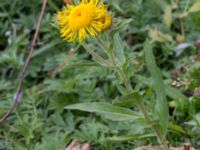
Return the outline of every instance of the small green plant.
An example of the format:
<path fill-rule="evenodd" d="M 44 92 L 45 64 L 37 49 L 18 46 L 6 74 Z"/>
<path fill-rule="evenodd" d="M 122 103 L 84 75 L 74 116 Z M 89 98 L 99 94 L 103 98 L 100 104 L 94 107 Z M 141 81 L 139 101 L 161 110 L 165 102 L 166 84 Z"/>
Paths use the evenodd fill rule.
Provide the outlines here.
<path fill-rule="evenodd" d="M 170 144 L 177 148 L 185 143 L 189 143 L 196 148 L 200 148 L 199 123 L 199 92 L 200 82 L 199 77 L 200 73 L 198 40 L 200 32 L 200 13 L 199 0 L 154 0 L 150 1 L 136 0 L 125 1 L 121 0 L 110 1 L 86 0 L 79 1 L 75 0 L 63 7 L 63 2 L 50 0 L 41 2 L 32 0 L 15 0 L 11 3 L 7 1 L 0 2 L 0 55 L 0 115 L 4 116 L 13 100 L 17 99 L 13 109 L 1 121 L 0 136 L 0 149 L 17 150 L 59 150 L 64 149 L 75 139 L 81 142 L 89 143 L 93 149 L 102 150 L 117 150 L 146 149 L 150 148 L 167 150 Z M 31 55 L 31 61 L 23 73 L 23 87 L 19 88 L 18 94 L 13 97 L 19 82 L 16 78 L 26 62 L 27 47 L 31 47 L 29 43 L 35 31 L 36 17 L 44 15 L 38 14 L 46 1 L 47 7 L 40 28 L 40 32 Z"/>

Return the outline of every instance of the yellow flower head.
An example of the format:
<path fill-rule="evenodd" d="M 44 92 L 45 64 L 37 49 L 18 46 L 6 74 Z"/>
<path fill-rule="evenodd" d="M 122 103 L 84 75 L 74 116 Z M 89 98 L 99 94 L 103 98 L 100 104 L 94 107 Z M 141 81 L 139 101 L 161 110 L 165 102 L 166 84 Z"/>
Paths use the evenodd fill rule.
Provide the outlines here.
<path fill-rule="evenodd" d="M 109 28 L 111 27 L 112 23 L 112 18 L 111 14 L 110 14 L 107 12 L 105 12 L 103 16 L 100 18 L 100 22 L 102 23 L 102 28 L 101 26 L 102 30 L 103 31 L 104 31 Z"/>
<path fill-rule="evenodd" d="M 99 0 L 82 0 L 80 4 L 78 5 L 69 5 L 69 4 L 61 11 L 57 13 L 56 19 L 61 28 L 60 29 L 61 36 L 66 40 L 71 42 L 76 40 L 77 39 L 81 41 L 86 38 L 90 36 L 95 36 L 100 32 L 102 31 L 102 22 L 100 21 L 103 15 L 105 14 L 106 8 L 103 3 L 99 3 Z"/>

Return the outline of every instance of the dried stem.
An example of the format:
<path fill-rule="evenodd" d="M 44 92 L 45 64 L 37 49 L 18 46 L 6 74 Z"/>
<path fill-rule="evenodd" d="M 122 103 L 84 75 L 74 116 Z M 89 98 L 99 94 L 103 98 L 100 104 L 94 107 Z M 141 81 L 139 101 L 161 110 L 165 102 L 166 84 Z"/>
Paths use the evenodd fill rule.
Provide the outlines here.
<path fill-rule="evenodd" d="M 72 57 L 76 52 L 79 48 L 80 47 L 80 43 L 76 48 L 72 48 L 72 49 L 69 53 L 68 51 L 67 58 L 68 59 L 66 59 L 58 65 L 58 66 L 53 72 L 51 76 L 51 77 L 55 77 L 58 73 L 62 71 L 65 66 L 68 62 L 68 60 L 72 58 Z"/>
<path fill-rule="evenodd" d="M 25 72 L 26 72 L 30 62 L 34 49 L 39 32 L 42 20 L 45 12 L 47 1 L 48 0 L 43 0 L 43 3 L 41 11 L 36 27 L 33 39 L 31 43 L 31 47 L 30 47 L 28 55 L 25 61 L 24 65 L 20 74 L 17 88 L 16 93 L 13 98 L 13 102 L 9 109 L 4 113 L 0 120 L 0 126 L 12 112 L 17 105 L 20 100 L 21 100 L 22 90 L 23 83 L 25 76 Z"/>

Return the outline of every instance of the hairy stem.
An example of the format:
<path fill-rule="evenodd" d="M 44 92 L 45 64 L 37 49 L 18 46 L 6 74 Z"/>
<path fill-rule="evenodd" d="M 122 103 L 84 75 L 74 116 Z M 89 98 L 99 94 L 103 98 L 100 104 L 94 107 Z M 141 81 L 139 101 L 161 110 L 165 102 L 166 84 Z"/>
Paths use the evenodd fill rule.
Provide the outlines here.
<path fill-rule="evenodd" d="M 112 48 L 109 48 L 103 47 L 107 49 L 105 49 L 108 53 L 111 60 L 112 65 L 117 71 L 117 72 L 122 79 L 123 81 L 123 83 L 128 91 L 131 93 L 135 92 L 134 91 L 129 79 L 128 78 L 122 68 L 119 68 L 116 64 L 114 52 Z M 152 127 L 156 134 L 161 144 L 163 144 L 163 150 L 168 150 L 168 147 L 165 141 L 165 139 L 162 135 L 160 131 L 157 127 L 153 125 L 153 122 L 149 116 L 146 110 L 141 102 L 139 102 L 137 106 L 138 106 L 138 107 L 142 113 L 147 124 L 152 125 Z M 102 43 L 98 38 L 98 40 L 97 44 L 102 47 L 103 43 L 102 45 L 103 41 Z"/>
<path fill-rule="evenodd" d="M 99 61 L 105 65 L 106 66 L 110 67 L 110 63 L 98 54 L 85 45 L 86 44 L 81 43 L 81 44 L 89 54 L 93 56 L 93 58 Z"/>
<path fill-rule="evenodd" d="M 187 0 L 187 2 L 184 9 L 184 12 L 186 12 L 189 6 L 190 2 L 190 0 Z"/>

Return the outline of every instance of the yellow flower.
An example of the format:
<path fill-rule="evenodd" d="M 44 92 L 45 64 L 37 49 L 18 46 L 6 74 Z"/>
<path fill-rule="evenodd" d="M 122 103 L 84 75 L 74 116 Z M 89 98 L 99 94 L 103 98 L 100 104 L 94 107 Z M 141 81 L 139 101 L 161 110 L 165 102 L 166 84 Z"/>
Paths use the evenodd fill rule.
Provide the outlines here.
<path fill-rule="evenodd" d="M 102 30 L 103 31 L 104 31 L 109 28 L 111 27 L 112 23 L 112 18 L 111 14 L 110 14 L 107 12 L 105 12 L 103 16 L 102 16 L 100 20 L 102 24 L 102 28 L 101 26 Z"/>
<path fill-rule="evenodd" d="M 99 0 L 82 0 L 80 4 L 76 6 L 77 5 L 69 5 L 69 4 L 61 11 L 57 13 L 56 19 L 61 28 L 60 29 L 61 36 L 66 40 L 71 42 L 76 40 L 77 39 L 81 41 L 86 38 L 90 36 L 95 36 L 100 32 L 102 31 L 102 24 L 99 20 L 101 19 L 104 14 L 106 10 L 105 11 L 106 8 L 103 3 L 99 3 Z"/>

